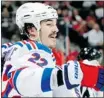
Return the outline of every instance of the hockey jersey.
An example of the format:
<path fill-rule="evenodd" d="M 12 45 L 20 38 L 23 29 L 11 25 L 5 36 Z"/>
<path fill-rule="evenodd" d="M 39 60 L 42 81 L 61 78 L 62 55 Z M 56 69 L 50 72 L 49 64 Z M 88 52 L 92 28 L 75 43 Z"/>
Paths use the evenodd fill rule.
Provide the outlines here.
<path fill-rule="evenodd" d="M 3 71 L 2 80 L 2 97 L 13 97 L 17 96 L 30 97 L 51 97 L 56 95 L 52 93 L 55 92 L 53 91 L 57 92 L 58 90 L 56 91 L 55 91 L 58 85 L 56 77 L 57 75 L 57 68 L 55 68 L 56 64 L 55 62 L 55 58 L 53 55 L 52 51 L 47 47 L 40 43 L 28 40 L 23 40 L 25 41 L 20 41 L 15 43 L 10 47 L 6 50 L 5 60 L 6 60 Z M 70 94 L 66 93 L 71 96 L 72 96 L 72 92 L 74 94 L 78 93 L 78 91 L 77 89 L 72 91 L 72 89 L 69 91 L 71 92 Z M 65 91 L 67 91 L 66 86 L 63 85 L 62 89 L 65 88 Z M 60 88 L 59 90 L 60 90 L 59 93 L 61 90 Z M 73 96 L 74 97 L 77 95 Z M 21 81 L 22 80 L 24 81 Z"/>
<path fill-rule="evenodd" d="M 2 97 L 7 97 L 20 96 L 24 96 L 24 94 L 27 98 L 29 96 L 27 95 L 36 96 L 45 96 L 45 93 L 41 94 L 43 93 L 41 92 L 46 92 L 47 94 L 46 95 L 52 96 L 52 92 L 51 95 L 49 94 L 45 91 L 50 91 L 52 87 L 49 87 L 51 86 L 46 84 L 51 81 L 50 78 L 52 71 L 53 68 L 55 68 L 55 59 L 50 49 L 42 44 L 40 43 L 28 40 L 23 40 L 25 41 L 20 41 L 15 43 L 10 47 L 6 50 L 5 51 L 5 61 L 6 61 L 4 65 L 2 79 Z M 29 83 L 28 81 L 24 81 L 22 82 L 26 83 L 27 87 L 23 88 L 23 87 L 19 85 L 21 84 L 18 80 L 22 78 L 18 78 L 17 80 L 18 74 L 24 75 L 28 75 L 26 80 L 30 80 L 30 77 L 28 76 L 32 76 L 36 77 L 37 80 L 31 80 L 31 83 Z M 34 84 L 38 86 L 36 87 L 30 86 L 30 84 Z M 49 77 L 48 80 L 45 80 L 45 77 Z M 33 89 L 33 92 L 28 92 L 30 91 L 32 91 L 28 89 Z M 28 73 L 29 74 L 24 74 L 24 73 Z M 26 92 L 21 92 L 21 91 L 25 91 Z M 18 85 L 19 87 L 16 86 Z M 42 80 L 41 78 L 42 76 Z M 42 84 L 42 88 L 41 86 Z M 19 92 L 18 90 L 19 88 Z M 29 71 L 30 70 L 32 71 Z"/>

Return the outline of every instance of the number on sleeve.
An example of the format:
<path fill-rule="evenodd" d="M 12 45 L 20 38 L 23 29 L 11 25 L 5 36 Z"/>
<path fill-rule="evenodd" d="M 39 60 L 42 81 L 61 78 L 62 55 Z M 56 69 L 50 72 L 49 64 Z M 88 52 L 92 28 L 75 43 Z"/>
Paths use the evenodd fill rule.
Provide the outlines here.
<path fill-rule="evenodd" d="M 37 53 L 33 53 L 31 58 L 30 58 L 27 60 L 38 65 L 42 67 L 42 66 L 46 66 L 48 63 L 48 62 L 45 58 L 41 58 L 40 56 L 41 55 Z"/>

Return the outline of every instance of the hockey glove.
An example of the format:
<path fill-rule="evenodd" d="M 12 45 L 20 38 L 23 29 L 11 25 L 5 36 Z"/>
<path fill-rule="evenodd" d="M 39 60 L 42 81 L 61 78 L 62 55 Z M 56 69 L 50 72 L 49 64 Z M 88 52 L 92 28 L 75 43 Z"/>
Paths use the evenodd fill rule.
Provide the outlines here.
<path fill-rule="evenodd" d="M 67 89 L 71 89 L 75 87 L 79 86 L 80 82 L 81 83 L 83 76 L 82 70 L 81 70 L 79 62 L 75 61 L 69 61 L 64 65 L 62 66 L 63 74 L 63 78 L 65 86 L 66 84 Z"/>
<path fill-rule="evenodd" d="M 83 86 L 90 87 L 91 88 L 95 88 L 93 89 L 100 91 L 98 90 L 103 91 L 104 91 L 104 67 L 100 66 L 91 66 L 93 65 L 90 66 L 86 64 L 80 63 L 81 68 L 83 73 L 83 78 L 81 84 Z"/>

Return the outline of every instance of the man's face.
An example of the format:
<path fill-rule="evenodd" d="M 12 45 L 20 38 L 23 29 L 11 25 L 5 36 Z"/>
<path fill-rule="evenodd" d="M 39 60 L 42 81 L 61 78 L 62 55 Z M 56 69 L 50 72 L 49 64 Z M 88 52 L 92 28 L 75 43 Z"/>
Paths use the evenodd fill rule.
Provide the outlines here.
<path fill-rule="evenodd" d="M 94 29 L 98 32 L 100 29 L 98 24 L 95 24 L 94 27 Z"/>
<path fill-rule="evenodd" d="M 40 35 L 40 39 L 43 44 L 51 48 L 54 48 L 56 45 L 56 38 L 58 30 L 57 26 L 56 23 L 57 25 L 57 20 L 55 19 L 47 19 L 49 20 L 45 20 L 41 22 L 41 26 Z"/>

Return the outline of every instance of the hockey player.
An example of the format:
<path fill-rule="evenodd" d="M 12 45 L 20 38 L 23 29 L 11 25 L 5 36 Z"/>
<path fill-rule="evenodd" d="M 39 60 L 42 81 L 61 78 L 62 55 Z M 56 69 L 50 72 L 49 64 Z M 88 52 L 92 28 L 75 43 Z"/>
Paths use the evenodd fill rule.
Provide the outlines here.
<path fill-rule="evenodd" d="M 103 90 L 104 82 L 104 68 L 84 65 L 84 64 L 80 65 L 78 61 L 68 61 L 66 64 L 62 65 L 62 70 L 55 68 L 55 60 L 52 53 L 51 48 L 55 47 L 56 43 L 56 37 L 58 30 L 57 25 L 56 27 L 57 22 L 57 18 L 58 18 L 56 10 L 54 9 L 50 6 L 39 3 L 27 3 L 20 6 L 21 7 L 17 10 L 16 17 L 16 23 L 22 32 L 23 33 L 27 35 L 29 39 L 17 42 L 12 46 L 8 49 L 8 56 L 7 56 L 3 71 L 2 80 L 2 97 L 13 97 L 17 96 L 26 97 L 35 97 L 42 96 L 40 97 L 47 96 L 52 97 L 52 91 L 60 86 L 65 85 L 66 89 L 70 90 L 80 85 L 89 87 L 93 88 L 97 90 Z M 90 75 L 85 72 L 87 72 L 91 73 L 91 72 L 93 68 L 93 74 L 96 76 L 91 78 L 90 80 Z"/>
<path fill-rule="evenodd" d="M 95 66 L 101 66 L 101 58 L 102 54 L 101 51 L 96 49 L 97 48 L 89 47 L 84 47 L 86 48 L 82 48 L 77 58 L 77 60 L 81 63 L 90 65 Z M 94 97 L 103 97 L 103 92 L 97 91 L 92 88 L 82 87 L 80 89 L 82 97 L 84 98 L 87 97 L 85 98 Z"/>
<path fill-rule="evenodd" d="M 97 91 L 92 88 L 85 87 L 81 87 L 79 86 L 74 88 L 70 90 L 66 90 L 64 86 L 62 86 L 59 88 L 54 90 L 53 95 L 56 97 L 61 97 L 59 96 L 64 97 L 81 97 L 85 98 L 96 97 L 103 97 L 103 92 Z M 102 66 L 100 65 L 101 61 L 101 53 L 102 55 L 101 51 L 99 51 L 96 49 L 92 47 L 85 47 L 84 49 L 83 47 L 78 55 L 78 57 L 74 57 L 73 61 L 74 60 L 78 60 L 78 61 L 83 63 L 86 64 L 96 66 Z M 63 61 L 62 58 L 63 60 L 62 54 L 61 56 L 58 52 L 57 54 L 57 51 L 53 51 L 54 54 L 56 59 L 56 64 L 61 66 L 61 65 L 65 63 L 61 62 Z M 71 57 L 67 58 L 67 60 L 72 60 L 69 58 Z"/>

